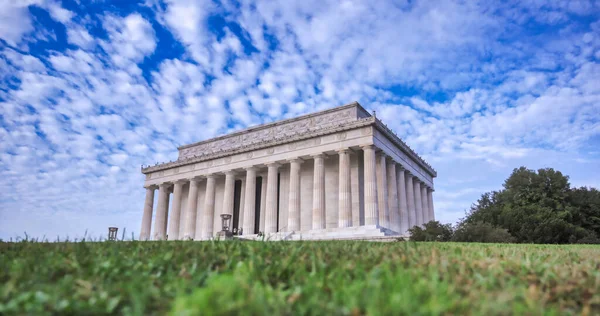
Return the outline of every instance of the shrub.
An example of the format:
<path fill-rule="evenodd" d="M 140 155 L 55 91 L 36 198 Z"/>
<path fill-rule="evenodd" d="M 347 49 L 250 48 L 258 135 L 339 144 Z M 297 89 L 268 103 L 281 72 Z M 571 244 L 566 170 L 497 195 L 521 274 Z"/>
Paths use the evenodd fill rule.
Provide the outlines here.
<path fill-rule="evenodd" d="M 500 243 L 512 243 L 516 241 L 514 237 L 505 229 L 495 227 L 489 223 L 479 222 L 462 222 L 457 227 L 452 238 L 453 241 L 464 242 Z"/>
<path fill-rule="evenodd" d="M 413 228 L 409 229 L 410 237 L 410 241 L 450 241 L 453 235 L 452 226 L 449 224 L 442 225 L 439 221 L 431 221 L 424 224 L 424 229 L 418 226 L 414 226 Z"/>
<path fill-rule="evenodd" d="M 589 235 L 582 238 L 576 241 L 577 244 L 600 244 L 600 238 L 599 238 L 594 234 L 589 234 Z"/>

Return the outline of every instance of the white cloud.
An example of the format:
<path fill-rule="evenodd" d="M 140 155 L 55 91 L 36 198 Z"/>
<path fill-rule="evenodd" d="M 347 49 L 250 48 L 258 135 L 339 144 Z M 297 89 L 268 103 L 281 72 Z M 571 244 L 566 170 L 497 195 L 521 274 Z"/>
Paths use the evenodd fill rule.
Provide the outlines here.
<path fill-rule="evenodd" d="M 180 1 L 173 1 L 169 0 L 167 3 L 167 8 L 162 17 L 167 25 L 172 29 L 175 36 L 188 47 L 193 58 L 199 63 L 204 66 L 208 66 L 209 62 L 209 53 L 207 47 L 209 36 L 207 17 L 213 8 L 211 1 L 196 1 L 192 0 Z"/>
<path fill-rule="evenodd" d="M 7 49 L 4 56 L 8 59 L 8 61 L 16 67 L 25 71 L 32 72 L 44 72 L 46 69 L 45 65 L 41 61 L 41 60 L 33 56 L 20 54 L 12 50 Z"/>
<path fill-rule="evenodd" d="M 135 13 L 122 19 L 112 16 L 105 17 L 104 26 L 107 30 L 109 34 L 109 42 L 104 42 L 101 44 L 105 50 L 109 51 L 109 53 L 115 53 L 111 56 L 116 65 L 123 66 L 130 60 L 134 62 L 140 62 L 146 56 L 150 55 L 156 47 L 156 42 L 155 33 L 150 23 L 139 14 Z"/>
<path fill-rule="evenodd" d="M 70 22 L 71 19 L 74 15 L 74 13 L 61 7 L 58 3 L 57 3 L 52 2 L 47 4 L 47 7 L 49 12 L 53 19 L 60 22 L 64 24 Z"/>
<path fill-rule="evenodd" d="M 28 10 L 28 6 L 38 1 L 2 1 L 0 4 L 0 38 L 8 42 L 8 44 L 15 46 L 21 41 L 22 36 L 30 32 L 34 29 Z"/>
<path fill-rule="evenodd" d="M 28 231 L 41 235 L 82 234 L 87 227 L 95 234 L 105 233 L 106 225 L 119 225 L 137 231 L 141 215 L 143 177 L 138 166 L 177 159 L 176 146 L 204 139 L 239 128 L 318 110 L 358 100 L 381 118 L 438 170 L 436 208 L 439 220 L 455 221 L 481 193 L 498 187 L 514 167 L 525 165 L 532 168 L 553 166 L 571 175 L 577 186 L 593 180 L 600 171 L 593 168 L 600 129 L 599 38 L 600 21 L 588 25 L 569 19 L 574 14 L 597 18 L 597 4 L 583 2 L 571 5 L 522 3 L 500 4 L 452 1 L 385 3 L 310 0 L 306 1 L 222 3 L 221 8 L 208 1 L 152 1 L 137 12 L 107 12 L 77 16 L 52 2 L 0 2 L 0 37 L 16 49 L 0 48 L 0 95 L 2 114 L 0 129 L 0 189 L 12 193 L 0 201 L 0 237 L 4 238 Z M 53 19 L 65 24 L 66 34 L 45 27 L 29 11 L 28 4 L 47 10 Z M 538 19 L 543 24 L 566 25 L 560 29 L 531 37 L 524 23 Z M 72 46 L 31 53 L 26 45 L 40 40 L 51 44 L 65 39 Z M 176 55 L 178 44 L 186 50 L 182 56 Z M 171 32 L 177 42 L 172 43 L 164 31 Z"/>
<path fill-rule="evenodd" d="M 73 44 L 85 49 L 93 48 L 95 44 L 95 40 L 89 33 L 86 28 L 79 25 L 70 25 L 67 29 L 67 37 L 69 43 Z"/>

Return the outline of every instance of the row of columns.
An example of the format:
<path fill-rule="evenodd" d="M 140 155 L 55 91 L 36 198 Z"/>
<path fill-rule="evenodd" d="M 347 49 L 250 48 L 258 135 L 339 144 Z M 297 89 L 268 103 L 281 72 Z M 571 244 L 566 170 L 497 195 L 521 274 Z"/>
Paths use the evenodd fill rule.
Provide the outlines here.
<path fill-rule="evenodd" d="M 410 227 L 422 224 L 434 219 L 432 193 L 430 189 L 384 154 L 377 153 L 373 145 L 361 146 L 364 153 L 364 211 L 365 225 L 377 225 L 405 234 Z M 200 178 L 194 178 L 173 182 L 173 201 L 171 218 L 167 232 L 168 207 L 171 182 L 158 185 L 159 193 L 153 240 L 172 239 L 207 239 L 213 237 L 213 230 L 215 199 L 215 175 L 208 175 L 204 203 L 203 219 L 196 215 L 198 191 Z M 339 160 L 338 202 L 338 227 L 353 227 L 350 156 L 349 149 L 342 149 L 338 151 Z M 312 156 L 314 160 L 313 183 L 312 229 L 326 229 L 325 186 L 325 157 L 323 153 Z M 277 221 L 278 177 L 279 163 L 269 163 L 267 167 L 267 175 L 266 188 L 263 180 L 263 192 L 265 200 L 265 210 L 264 233 L 277 233 Z M 302 159 L 296 158 L 288 161 L 290 165 L 288 212 L 288 231 L 300 231 L 301 204 L 300 199 L 301 194 L 300 177 Z M 245 190 L 242 201 L 245 210 L 242 221 L 243 232 L 255 232 L 255 213 L 249 210 L 255 209 L 257 167 L 246 167 Z M 147 187 L 140 239 L 147 241 L 150 237 L 155 186 Z M 223 205 L 223 214 L 233 214 L 235 179 L 235 173 L 229 170 L 225 175 L 225 185 Z M 182 188 L 187 180 L 190 186 L 184 223 L 183 236 L 179 236 Z"/>
<path fill-rule="evenodd" d="M 154 227 L 154 235 L 152 236 L 154 240 L 162 240 L 167 238 L 175 240 L 178 239 L 200 239 L 212 237 L 213 233 L 214 210 L 215 200 L 215 175 L 209 175 L 205 177 L 207 182 L 204 206 L 203 218 L 198 217 L 196 211 L 188 211 L 185 215 L 183 236 L 179 236 L 181 207 L 182 188 L 186 181 L 190 181 L 189 197 L 187 200 L 187 210 L 197 210 L 197 202 L 199 182 L 202 179 L 196 178 L 176 181 L 173 185 L 173 204 L 171 210 L 171 219 L 169 222 L 168 232 L 166 223 L 169 213 L 169 196 L 171 184 L 165 183 L 158 185 L 158 193 L 159 191 L 157 210 Z M 146 188 L 146 194 L 144 210 L 140 235 L 140 240 L 149 240 L 151 237 L 150 233 L 152 220 L 154 193 L 157 186 L 150 186 Z M 233 189 L 234 181 L 233 174 L 226 174 L 226 183 L 225 198 L 224 202 L 231 197 L 230 209 L 233 209 Z M 202 226 L 202 230 L 196 229 Z M 228 207 L 226 203 L 224 207 Z M 202 235 L 198 234 L 202 231 Z"/>
<path fill-rule="evenodd" d="M 378 225 L 403 234 L 407 233 L 408 229 L 414 226 L 420 226 L 427 222 L 435 220 L 432 195 L 433 190 L 382 152 L 376 153 L 374 145 L 362 146 L 364 157 L 365 225 Z"/>

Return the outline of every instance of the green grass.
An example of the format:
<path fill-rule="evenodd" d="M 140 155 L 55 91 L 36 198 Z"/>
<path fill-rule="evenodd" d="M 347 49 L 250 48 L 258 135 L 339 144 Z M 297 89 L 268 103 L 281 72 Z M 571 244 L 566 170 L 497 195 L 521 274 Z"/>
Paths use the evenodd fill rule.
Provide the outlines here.
<path fill-rule="evenodd" d="M 324 242 L 156 242 L 0 243 L 0 314 L 87 314 L 118 313 L 140 315 L 169 313 L 173 315 L 220 314 L 274 315 L 278 314 L 361 315 L 498 314 L 558 315 L 569 314 L 600 314 L 600 246 L 579 246 L 433 243 L 385 243 L 330 241 Z"/>

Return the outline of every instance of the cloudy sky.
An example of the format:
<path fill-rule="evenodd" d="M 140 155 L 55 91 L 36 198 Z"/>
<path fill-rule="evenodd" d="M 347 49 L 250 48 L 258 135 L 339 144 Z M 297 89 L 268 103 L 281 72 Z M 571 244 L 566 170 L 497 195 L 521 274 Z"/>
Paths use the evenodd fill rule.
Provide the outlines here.
<path fill-rule="evenodd" d="M 27 235 L 54 239 L 59 236 L 100 236 L 111 224 L 139 234 L 145 190 L 140 165 L 177 159 L 176 147 L 237 129 L 357 101 L 373 111 L 439 171 L 434 196 L 437 219 L 454 224 L 483 192 L 498 189 L 513 168 L 523 165 L 530 168 L 553 167 L 569 175 L 573 186 L 600 186 L 600 1 L 517 1 L 494 5 L 489 1 L 336 1 L 322 0 L 237 2 L 233 1 L 90 1 L 0 0 L 0 239 Z"/>

